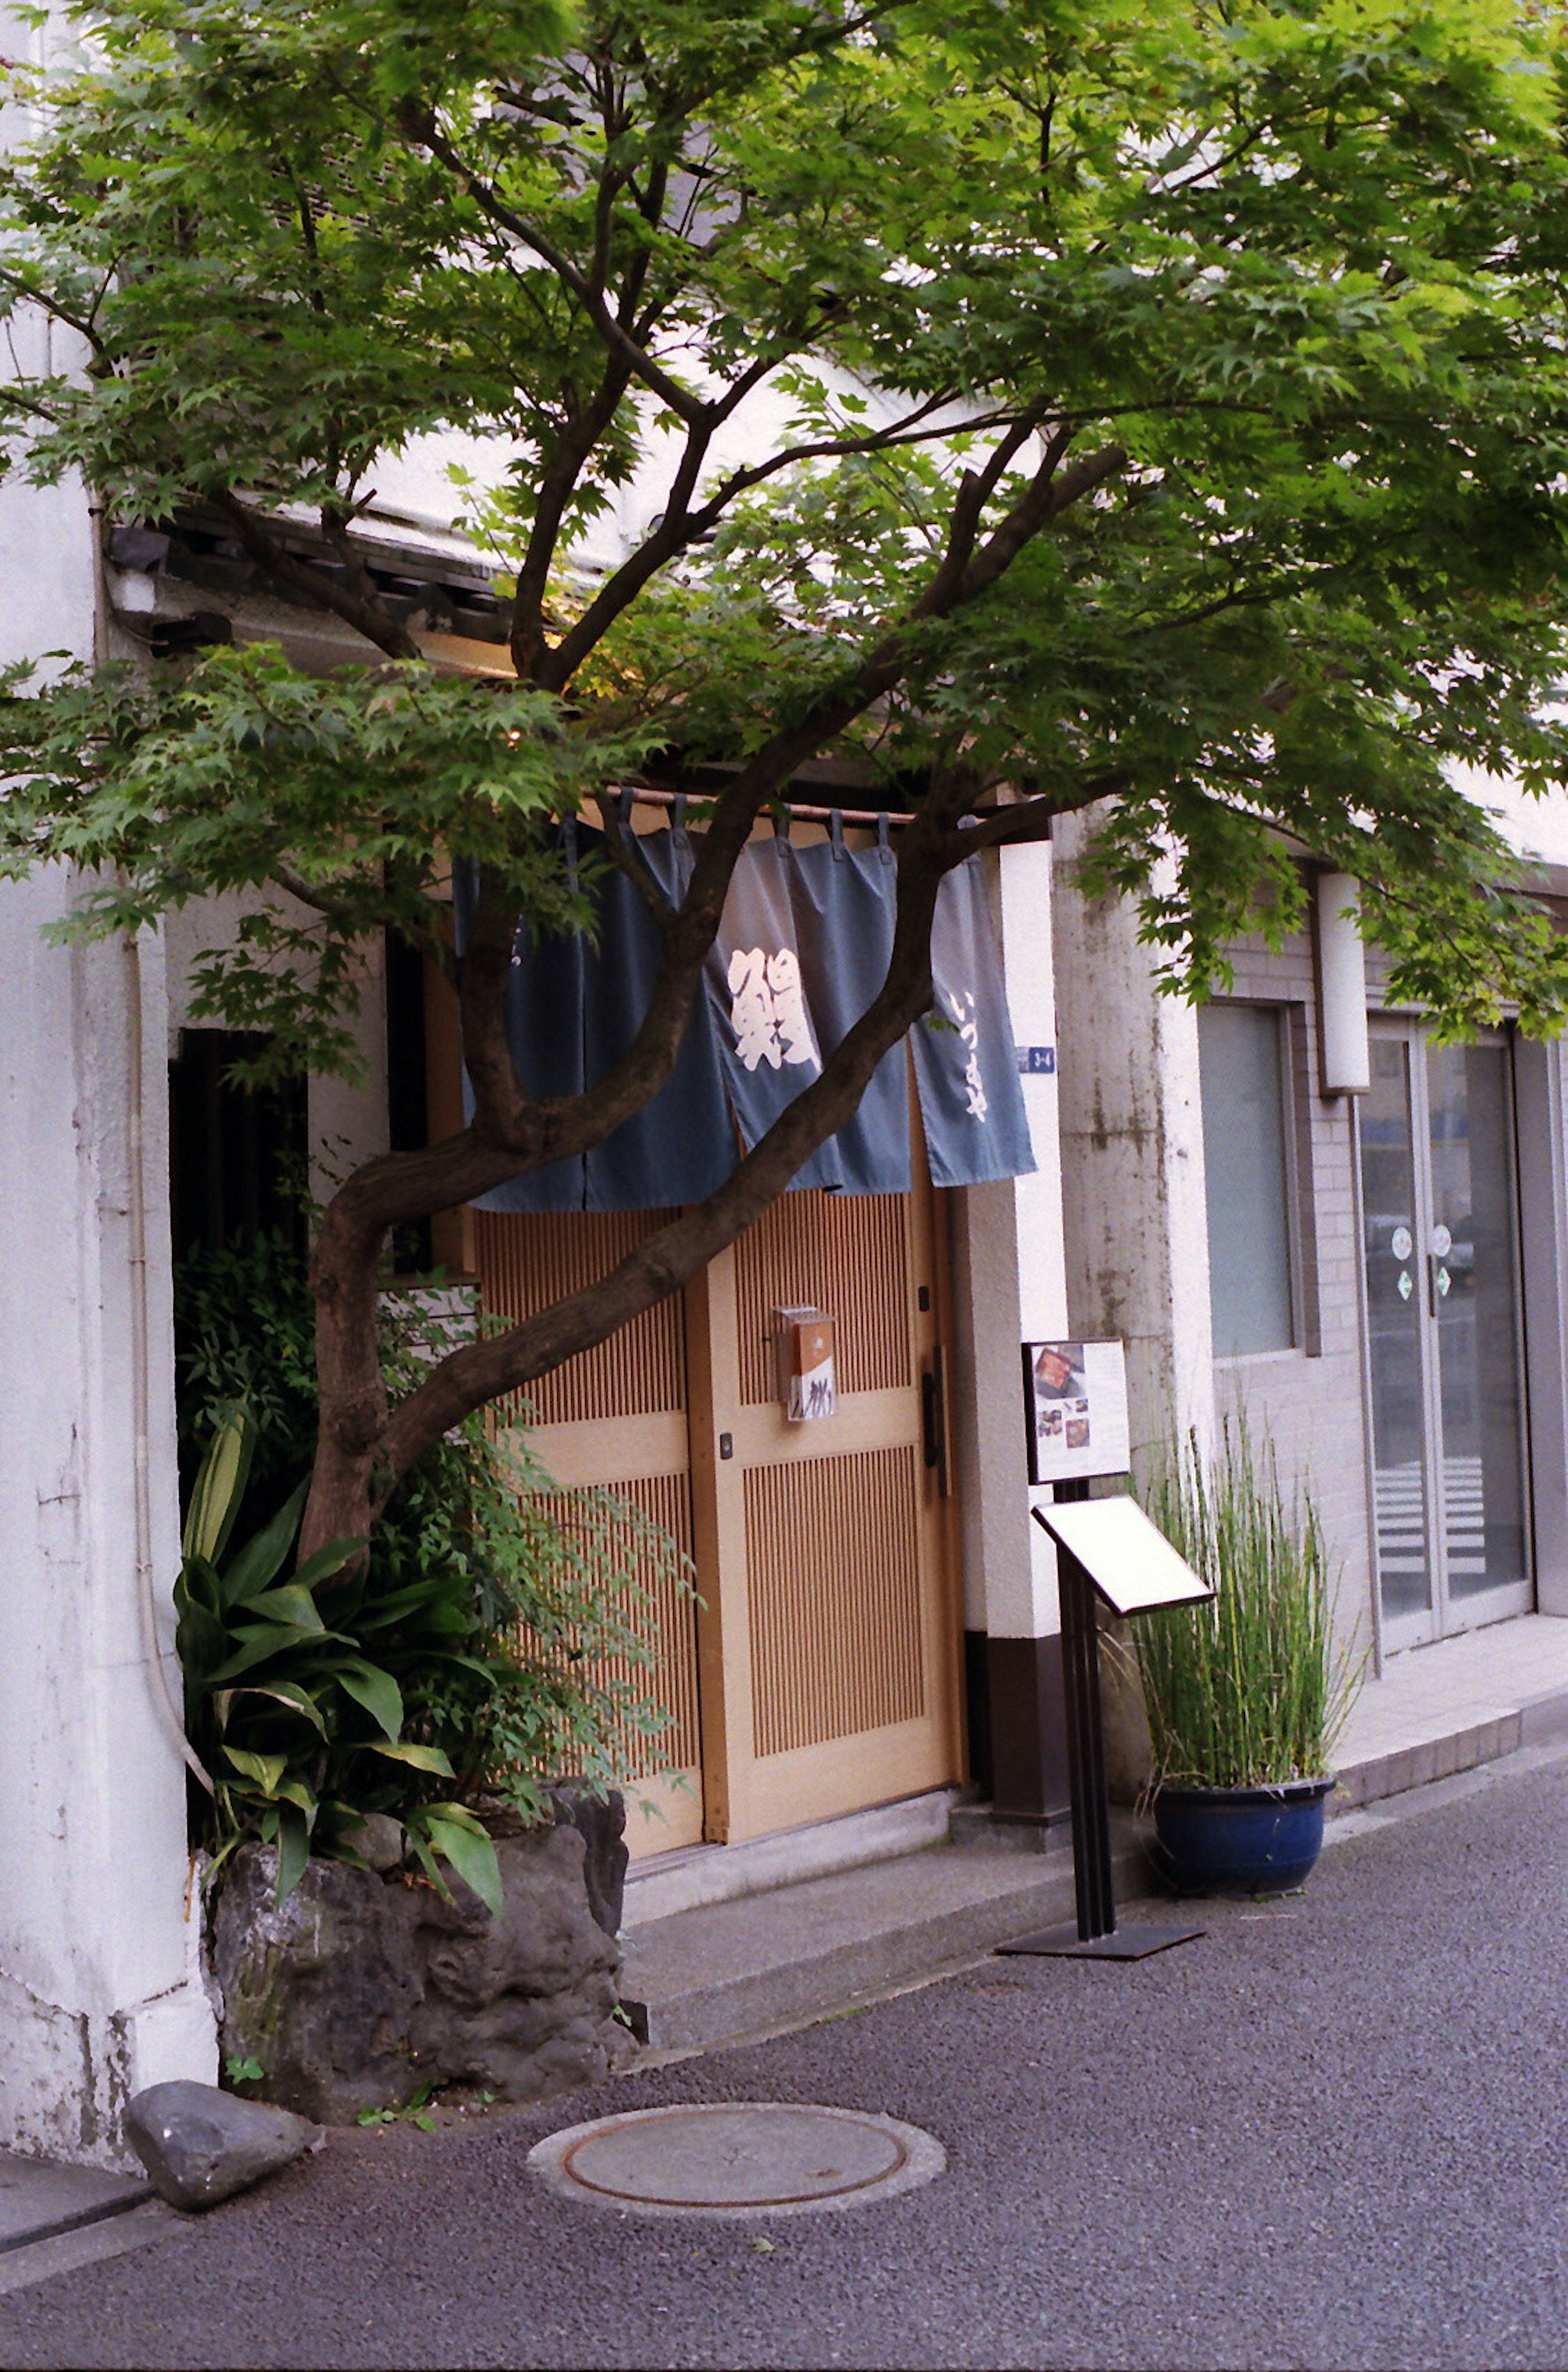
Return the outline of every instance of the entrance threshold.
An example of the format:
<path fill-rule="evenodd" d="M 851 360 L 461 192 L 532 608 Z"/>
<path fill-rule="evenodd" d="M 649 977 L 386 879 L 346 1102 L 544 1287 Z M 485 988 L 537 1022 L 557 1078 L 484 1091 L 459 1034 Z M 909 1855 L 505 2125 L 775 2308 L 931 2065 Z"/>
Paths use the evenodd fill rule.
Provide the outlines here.
<path fill-rule="evenodd" d="M 1381 1677 L 1365 1681 L 1335 1754 L 1340 1782 L 1330 1810 L 1344 1810 L 1439 1780 L 1527 1747 L 1568 1738 L 1568 1619 L 1529 1614 L 1390 1656 Z"/>
<path fill-rule="evenodd" d="M 623 1924 L 630 1930 L 696 1908 L 764 1893 L 805 1880 L 900 1856 L 946 1841 L 958 1789 L 947 1787 L 731 1845 L 703 1844 L 678 1849 L 633 1863 L 626 1876 Z"/>

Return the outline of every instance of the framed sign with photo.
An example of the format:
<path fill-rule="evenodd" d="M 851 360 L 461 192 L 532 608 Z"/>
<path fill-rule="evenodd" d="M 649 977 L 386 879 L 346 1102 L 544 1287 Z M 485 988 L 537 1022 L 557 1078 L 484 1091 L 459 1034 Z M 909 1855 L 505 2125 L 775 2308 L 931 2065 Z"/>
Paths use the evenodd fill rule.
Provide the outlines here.
<path fill-rule="evenodd" d="M 1130 1468 L 1130 1436 L 1123 1344 L 1120 1342 L 1058 1341 L 1025 1343 L 1022 1348 L 1029 1481 L 1035 1484 L 1124 1473 Z"/>

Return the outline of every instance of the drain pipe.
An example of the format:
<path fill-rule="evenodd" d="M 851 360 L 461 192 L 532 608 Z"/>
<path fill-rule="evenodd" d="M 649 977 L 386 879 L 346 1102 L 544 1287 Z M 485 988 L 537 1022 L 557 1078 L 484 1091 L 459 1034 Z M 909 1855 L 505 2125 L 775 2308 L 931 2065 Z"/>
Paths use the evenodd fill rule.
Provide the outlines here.
<path fill-rule="evenodd" d="M 134 1554 L 145 1647 L 160 1706 L 184 1762 L 209 1795 L 215 1794 L 212 1779 L 189 1741 L 182 1717 L 170 1692 L 158 1637 L 152 1534 L 150 1469 L 150 1355 L 147 1305 L 146 1201 L 145 1197 L 143 974 L 137 936 L 128 932 L 123 939 L 130 1065 L 128 1111 L 129 1267 L 131 1273 L 131 1303 Z"/>

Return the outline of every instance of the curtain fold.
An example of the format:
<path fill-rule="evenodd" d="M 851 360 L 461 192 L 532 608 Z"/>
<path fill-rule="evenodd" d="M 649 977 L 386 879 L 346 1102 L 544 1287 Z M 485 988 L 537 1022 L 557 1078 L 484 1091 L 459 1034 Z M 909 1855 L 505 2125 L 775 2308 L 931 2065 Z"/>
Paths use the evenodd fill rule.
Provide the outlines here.
<path fill-rule="evenodd" d="M 739 1157 L 819 1071 L 877 993 L 892 947 L 896 866 L 885 820 L 873 846 L 851 848 L 835 828 L 828 840 L 796 849 L 783 831 L 742 850 L 672 1074 L 660 1092 L 599 1147 L 507 1182 L 481 1199 L 479 1208 L 507 1211 L 633 1210 L 699 1202 L 725 1183 Z M 912 1063 L 932 1180 L 941 1187 L 980 1182 L 1034 1169 L 1002 983 L 1001 959 L 980 859 L 970 859 L 942 882 L 932 941 L 936 1009 L 879 1063 L 857 1112 L 798 1172 L 792 1185 L 857 1193 L 906 1192 L 911 1184 L 908 1082 Z M 574 1096 L 601 1079 L 631 1045 L 654 991 L 660 949 L 659 932 L 633 883 L 605 858 L 601 833 L 575 822 L 561 827 L 564 854 L 580 870 L 596 914 L 593 932 L 551 936 L 519 925 L 506 1004 L 507 1036 L 519 1079 L 532 1096 Z M 674 901 L 685 892 L 696 850 L 678 814 L 672 826 L 636 839 L 652 880 Z M 459 943 L 473 902 L 473 881 L 459 871 L 456 890 Z"/>

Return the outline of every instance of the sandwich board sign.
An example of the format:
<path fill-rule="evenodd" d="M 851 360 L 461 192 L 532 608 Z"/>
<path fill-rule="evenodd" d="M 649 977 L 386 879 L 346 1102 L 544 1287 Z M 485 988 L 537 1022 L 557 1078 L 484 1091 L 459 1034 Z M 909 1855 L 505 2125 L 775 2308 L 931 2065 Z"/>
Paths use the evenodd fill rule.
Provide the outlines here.
<path fill-rule="evenodd" d="M 1208 1599 L 1214 1595 L 1212 1586 L 1189 1564 L 1134 1499 L 1124 1495 L 1097 1500 L 1082 1500 L 1036 1510 L 1037 1519 L 1086 1575 L 1096 1592 L 1118 1616 L 1132 1616 L 1161 1607 Z"/>

